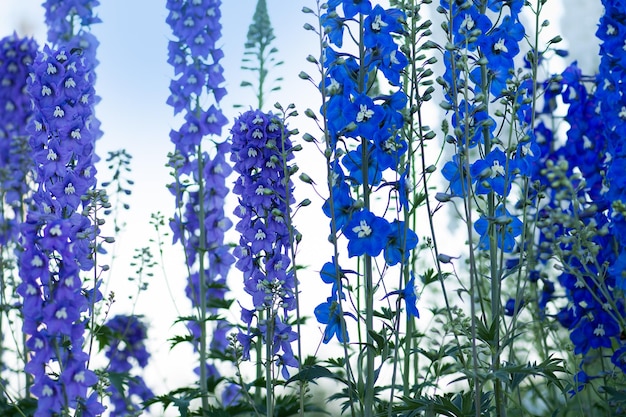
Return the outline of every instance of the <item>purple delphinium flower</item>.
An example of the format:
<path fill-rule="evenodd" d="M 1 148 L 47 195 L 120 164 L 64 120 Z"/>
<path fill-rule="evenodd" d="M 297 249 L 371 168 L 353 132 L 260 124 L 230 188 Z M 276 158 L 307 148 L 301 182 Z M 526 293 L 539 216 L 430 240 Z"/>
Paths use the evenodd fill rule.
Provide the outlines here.
<path fill-rule="evenodd" d="M 154 396 L 140 375 L 130 374 L 135 364 L 143 369 L 147 366 L 150 355 L 146 349 L 147 329 L 145 325 L 137 316 L 117 315 L 109 320 L 105 325 L 112 331 L 112 343 L 105 347 L 105 355 L 110 361 L 107 369 L 109 373 L 116 376 L 112 379 L 120 382 L 109 385 L 110 400 L 113 406 L 112 414 L 117 415 L 130 412 L 135 413 L 143 409 L 135 400 L 136 396 L 143 402 Z"/>
<path fill-rule="evenodd" d="M 242 316 L 249 330 L 238 337 L 244 348 L 244 357 L 249 357 L 250 342 L 255 338 L 263 338 L 258 341 L 273 346 L 273 357 L 268 359 L 283 367 L 283 376 L 288 375 L 284 365 L 298 367 L 291 348 L 291 342 L 296 339 L 289 323 L 289 315 L 295 308 L 295 280 L 290 252 L 290 235 L 294 236 L 296 232 L 289 229 L 290 206 L 293 202 L 293 186 L 286 173 L 290 172 L 289 162 L 293 157 L 293 150 L 288 131 L 279 116 L 251 110 L 241 115 L 235 122 L 232 130 L 232 152 L 231 157 L 235 172 L 239 175 L 233 191 L 240 196 L 239 205 L 235 212 L 240 219 L 236 227 L 241 234 L 240 247 L 236 254 L 242 262 L 236 264 L 243 273 L 245 290 L 253 299 L 254 310 L 266 312 L 265 323 L 258 323 L 258 329 L 251 328 L 255 315 L 245 308 Z M 268 319 L 272 326 L 267 326 Z"/>
<path fill-rule="evenodd" d="M 21 38 L 14 34 L 0 40 L 0 192 L 7 206 L 3 204 L 0 210 L 6 210 L 0 213 L 4 223 L 0 228 L 0 244 L 6 245 L 7 241 L 15 237 L 17 232 L 14 214 L 8 212 L 13 205 L 19 204 L 20 199 L 28 192 L 27 174 L 33 168 L 32 159 L 29 155 L 28 136 L 26 128 L 32 115 L 30 99 L 26 89 L 29 67 L 34 61 L 37 51 L 37 44 L 33 39 Z"/>
<path fill-rule="evenodd" d="M 221 36 L 220 10 L 221 0 L 168 0 L 166 4 L 169 11 L 167 21 L 175 38 L 168 43 L 168 62 L 173 66 L 175 77 L 170 84 L 170 96 L 166 102 L 173 107 L 175 114 L 183 112 L 184 122 L 178 130 L 171 130 L 170 137 L 176 149 L 170 160 L 170 165 L 175 171 L 176 181 L 168 186 L 176 200 L 177 211 L 171 224 L 175 242 L 180 241 L 184 248 L 188 267 L 194 271 L 188 279 L 187 294 L 196 309 L 204 308 L 199 317 L 208 312 L 217 313 L 217 308 L 209 306 L 216 300 L 223 300 L 227 291 L 226 276 L 230 267 L 235 260 L 224 240 L 224 234 L 233 225 L 224 214 L 225 199 L 228 189 L 225 182 L 232 170 L 225 157 L 230 151 L 230 144 L 212 139 L 214 147 L 207 146 L 207 137 L 218 138 L 227 120 L 218 105 L 227 90 L 220 86 L 224 83 L 223 69 L 220 62 L 224 54 L 216 44 Z M 227 322 L 217 323 L 214 332 L 214 347 L 226 346 Z M 194 337 L 194 348 L 200 352 L 202 336 L 202 324 L 190 322 L 187 327 Z M 207 365 L 205 369 L 212 375 L 217 375 L 217 367 Z M 209 96 L 215 103 L 208 106 L 199 105 Z"/>
<path fill-rule="evenodd" d="M 100 298 L 95 292 L 85 290 L 79 273 L 93 269 L 94 264 L 90 257 L 90 243 L 97 232 L 82 211 L 89 202 L 80 198 L 95 186 L 94 151 L 92 128 L 94 95 L 93 74 L 80 53 L 75 50 L 45 48 L 34 62 L 27 88 L 33 103 L 34 115 L 28 129 L 31 136 L 29 142 L 34 152 L 46 154 L 46 158 L 35 158 L 36 190 L 33 196 L 33 205 L 22 228 L 23 249 L 19 254 L 21 284 L 17 291 L 23 298 L 23 330 L 35 342 L 29 346 L 31 353 L 27 368 L 34 378 L 33 390 L 40 398 L 36 415 L 48 415 L 79 407 L 87 412 L 102 408 L 96 401 L 87 401 L 89 388 L 97 382 L 95 374 L 87 368 L 89 356 L 83 352 L 85 325 L 83 315 L 91 314 L 93 301 Z M 56 366 L 61 370 L 60 374 L 49 372 Z"/>

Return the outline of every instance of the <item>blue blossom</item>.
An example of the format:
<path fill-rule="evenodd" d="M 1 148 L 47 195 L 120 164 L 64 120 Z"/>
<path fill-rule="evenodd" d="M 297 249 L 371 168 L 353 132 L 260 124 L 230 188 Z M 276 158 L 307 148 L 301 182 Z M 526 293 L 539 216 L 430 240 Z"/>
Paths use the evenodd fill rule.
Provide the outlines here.
<path fill-rule="evenodd" d="M 472 176 L 477 182 L 475 190 L 476 194 L 486 194 L 492 191 L 501 196 L 506 197 L 510 193 L 513 177 L 511 174 L 511 163 L 506 154 L 500 148 L 494 148 L 490 153 L 486 155 L 484 159 L 478 160 L 471 165 L 470 172 Z"/>
<path fill-rule="evenodd" d="M 460 166 L 465 163 L 462 161 L 460 156 L 456 153 L 451 161 L 446 162 L 441 171 L 444 178 L 450 182 L 450 189 L 453 195 L 461 197 L 468 195 L 467 185 L 468 176 L 465 167 Z M 472 182 L 476 180 L 476 178 L 472 176 L 471 178 Z M 466 175 L 462 175 L 463 172 Z"/>
<path fill-rule="evenodd" d="M 384 249 L 384 257 L 387 264 L 391 266 L 401 263 L 406 263 L 409 258 L 410 251 L 416 247 L 418 242 L 418 238 L 414 231 L 410 229 L 406 223 L 395 219 L 390 225 L 390 233 Z"/>
<path fill-rule="evenodd" d="M 340 343 L 345 343 L 349 342 L 349 336 L 346 329 L 344 335 L 344 331 L 346 324 L 341 309 L 340 304 L 330 296 L 327 301 L 317 306 L 314 310 L 315 318 L 321 323 L 327 325 L 324 332 L 324 343 L 328 343 L 335 335 Z"/>
<path fill-rule="evenodd" d="M 346 18 L 352 18 L 356 15 L 360 13 L 366 15 L 370 13 L 372 9 L 371 5 L 370 0 L 328 0 L 328 6 L 330 10 L 334 10 L 338 6 L 341 4 L 343 8 L 344 14 Z"/>
<path fill-rule="evenodd" d="M 379 255 L 387 243 L 387 239 L 391 232 L 391 226 L 387 220 L 377 216 L 368 210 L 363 209 L 354 213 L 351 219 L 343 229 L 344 234 L 348 241 L 348 252 L 350 257 L 365 255 L 375 256 Z"/>
<path fill-rule="evenodd" d="M 401 290 L 401 296 L 405 301 L 407 313 L 409 317 L 419 318 L 419 312 L 417 308 L 417 302 L 419 298 L 418 292 L 418 288 L 415 283 L 415 276 L 411 272 L 411 277 L 407 283 L 404 289 Z"/>
<path fill-rule="evenodd" d="M 490 223 L 493 225 L 498 248 L 505 252 L 512 252 L 515 246 L 515 237 L 521 235 L 523 223 L 516 216 L 512 216 L 502 204 L 495 208 L 495 218 L 490 220 L 486 216 L 482 215 L 474 224 L 474 228 L 480 236 L 479 244 L 479 248 L 486 251 L 490 249 L 490 237 L 488 231 Z"/>
<path fill-rule="evenodd" d="M 146 349 L 147 331 L 145 324 L 136 316 L 118 315 L 109 320 L 105 325 L 111 330 L 114 343 L 105 346 L 105 355 L 110 360 L 108 371 L 115 374 L 128 376 L 125 384 L 111 384 L 108 388 L 113 409 L 112 413 L 125 413 L 131 411 L 137 412 L 142 410 L 142 405 L 133 400 L 136 395 L 143 402 L 155 396 L 146 385 L 141 375 L 130 375 L 135 363 L 141 368 L 146 368 L 150 355 Z M 118 391 L 123 388 L 123 392 Z"/>

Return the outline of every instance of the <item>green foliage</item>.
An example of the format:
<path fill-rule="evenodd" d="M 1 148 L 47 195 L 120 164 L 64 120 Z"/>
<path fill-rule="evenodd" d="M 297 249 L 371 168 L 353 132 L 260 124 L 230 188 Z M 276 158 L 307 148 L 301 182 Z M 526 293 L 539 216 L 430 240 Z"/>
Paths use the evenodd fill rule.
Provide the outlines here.
<path fill-rule="evenodd" d="M 284 79 L 279 77 L 269 80 L 267 78 L 270 72 L 283 64 L 283 61 L 278 61 L 276 58 L 278 51 L 272 44 L 275 39 L 274 31 L 270 21 L 266 0 L 258 0 L 252 22 L 249 27 L 245 47 L 242 69 L 253 72 L 257 79 L 252 82 L 244 80 L 240 85 L 242 87 L 250 87 L 255 91 L 255 95 L 257 99 L 257 104 L 256 108 L 263 109 L 268 94 L 272 92 L 280 89 L 279 83 Z"/>

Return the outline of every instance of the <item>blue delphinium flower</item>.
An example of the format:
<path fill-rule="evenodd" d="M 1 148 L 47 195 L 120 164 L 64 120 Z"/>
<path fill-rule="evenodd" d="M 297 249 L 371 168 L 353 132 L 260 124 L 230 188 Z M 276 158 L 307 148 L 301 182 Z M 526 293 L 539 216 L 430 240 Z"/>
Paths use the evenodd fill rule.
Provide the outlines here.
<path fill-rule="evenodd" d="M 344 335 L 345 324 L 344 315 L 342 313 L 340 304 L 331 296 L 327 301 L 317 306 L 313 311 L 318 322 L 326 325 L 323 341 L 327 344 L 335 335 L 340 343 L 349 342 L 349 336 L 346 330 Z"/>
<path fill-rule="evenodd" d="M 377 216 L 368 210 L 363 209 L 353 214 L 351 219 L 344 228 L 344 234 L 348 240 L 348 252 L 351 257 L 367 254 L 371 256 L 378 256 L 386 245 L 388 238 L 392 231 L 390 224 L 386 219 Z"/>
<path fill-rule="evenodd" d="M 327 36 L 322 55 L 323 81 L 320 87 L 325 98 L 320 110 L 325 119 L 328 136 L 326 155 L 329 166 L 328 177 L 328 196 L 322 207 L 324 214 L 330 218 L 331 242 L 337 243 L 339 236 L 347 238 L 348 257 L 377 257 L 384 253 L 385 266 L 407 267 L 410 252 L 417 245 L 417 236 L 400 218 L 388 219 L 375 213 L 369 203 L 377 189 L 390 189 L 399 206 L 399 213 L 409 209 L 407 176 L 409 171 L 406 155 L 410 147 L 401 133 L 405 123 L 405 113 L 408 100 L 402 88 L 403 72 L 409 62 L 396 41 L 396 36 L 404 34 L 406 17 L 403 10 L 372 5 L 369 1 L 346 1 L 334 0 L 328 3 L 328 9 L 321 21 Z M 325 326 L 324 343 L 336 336 L 340 343 L 348 342 L 348 332 L 343 318 L 351 313 L 343 311 L 345 296 L 342 278 L 346 272 L 340 265 L 339 257 L 335 257 L 323 266 L 321 274 L 322 280 L 331 286 L 331 296 L 315 309 L 316 319 Z M 349 50 L 338 50 L 344 46 L 344 25 L 354 23 L 355 19 L 361 22 L 359 37 L 350 28 L 351 40 L 361 39 L 361 53 L 354 55 Z M 392 88 L 388 95 L 375 95 L 370 92 L 371 80 L 381 76 Z M 371 278 L 371 271 L 366 271 L 366 277 Z"/>
<path fill-rule="evenodd" d="M 417 308 L 417 303 L 419 296 L 417 292 L 418 291 L 417 287 L 415 283 L 415 277 L 412 273 L 411 276 L 405 287 L 401 292 L 402 297 L 405 301 L 408 317 L 412 317 L 419 318 L 419 312 Z"/>
<path fill-rule="evenodd" d="M 490 222 L 495 229 L 495 234 L 497 238 L 497 244 L 498 248 L 505 252 L 512 252 L 515 247 L 515 238 L 522 234 L 522 222 L 516 216 L 512 216 L 504 206 L 500 205 L 495 210 L 495 218 L 490 220 L 484 215 L 479 218 L 474 224 L 474 228 L 480 236 L 479 244 L 479 248 L 483 250 L 490 250 L 490 238 L 488 232 Z"/>
<path fill-rule="evenodd" d="M 475 194 L 486 194 L 492 191 L 499 195 L 504 197 L 508 196 L 512 185 L 510 176 L 508 173 L 512 171 L 511 164 L 507 159 L 506 155 L 500 148 L 495 148 L 483 159 L 479 159 L 472 164 L 470 168 L 470 172 L 472 176 L 477 182 L 475 190 Z"/>

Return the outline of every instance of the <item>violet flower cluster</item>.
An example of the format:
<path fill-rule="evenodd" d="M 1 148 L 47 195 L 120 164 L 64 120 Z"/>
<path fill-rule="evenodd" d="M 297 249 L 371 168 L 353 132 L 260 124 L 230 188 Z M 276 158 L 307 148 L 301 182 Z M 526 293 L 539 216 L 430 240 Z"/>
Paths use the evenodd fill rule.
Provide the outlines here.
<path fill-rule="evenodd" d="M 240 199 L 234 214 L 240 219 L 235 228 L 241 235 L 239 243 L 235 250 L 237 260 L 236 267 L 243 272 L 245 291 L 252 297 L 253 309 L 242 308 L 242 319 L 246 326 L 237 336 L 243 347 L 243 359 L 248 360 L 252 341 L 271 347 L 273 358 L 266 358 L 281 367 L 283 376 L 288 379 L 289 374 L 286 366 L 299 367 L 290 344 L 298 338 L 290 323 L 291 316 L 296 308 L 295 279 L 292 260 L 290 256 L 291 239 L 297 232 L 289 228 L 290 205 L 294 203 L 292 182 L 289 178 L 292 168 L 288 163 L 293 157 L 293 147 L 283 120 L 277 116 L 257 110 L 250 110 L 241 115 L 235 122 L 231 130 L 232 138 L 231 160 L 238 175 L 233 191 Z"/>
<path fill-rule="evenodd" d="M 183 244 L 189 269 L 196 267 L 196 271 L 189 274 L 186 291 L 194 307 L 211 306 L 211 311 L 216 312 L 216 300 L 223 300 L 227 290 L 226 275 L 234 260 L 224 239 L 224 233 L 233 225 L 224 214 L 224 200 L 228 192 L 225 181 L 231 170 L 224 156 L 229 152 L 229 143 L 213 140 L 214 148 L 210 153 L 205 139 L 210 136 L 219 137 L 227 120 L 217 105 L 227 91 L 221 86 L 224 81 L 223 70 L 220 61 L 224 54 L 217 44 L 221 36 L 220 12 L 221 0 L 167 0 L 168 13 L 167 22 L 171 27 L 175 40 L 170 41 L 168 63 L 174 67 L 176 78 L 171 81 L 168 102 L 174 109 L 175 114 L 182 113 L 185 121 L 178 130 L 171 130 L 170 137 L 175 146 L 175 153 L 171 156 L 170 165 L 175 171 L 177 179 L 169 187 L 176 200 L 177 212 L 171 224 L 174 235 L 174 242 L 179 241 Z M 225 322 L 219 322 L 215 330 L 211 347 L 223 351 L 228 344 L 226 339 Z M 196 338 L 195 347 L 199 350 L 201 334 L 198 322 L 189 324 L 189 329 Z M 207 365 L 211 376 L 216 378 L 220 375 L 215 367 Z M 206 108 L 201 105 L 208 97 L 216 103 Z M 200 294 L 205 294 L 204 303 Z"/>
<path fill-rule="evenodd" d="M 32 115 L 30 97 L 26 91 L 29 68 L 34 61 L 37 51 L 37 43 L 31 38 L 21 38 L 14 34 L 0 40 L 0 189 L 4 202 L 0 207 L 2 211 L 19 206 L 29 190 L 27 176 L 33 167 L 32 160 L 29 156 L 28 137 L 26 127 Z M 5 245 L 17 237 L 17 222 L 20 218 L 18 213 L 0 212 L 4 223 L 0 228 L 0 244 Z"/>
<path fill-rule="evenodd" d="M 94 135 L 90 127 L 93 117 L 95 94 L 93 87 L 93 73 L 85 66 L 83 57 L 75 50 L 45 48 L 34 62 L 28 84 L 28 90 L 33 102 L 34 117 L 28 128 L 35 167 L 36 190 L 33 196 L 32 207 L 22 228 L 23 250 L 19 255 L 20 276 L 22 280 L 17 292 L 23 297 L 23 331 L 28 335 L 27 346 L 31 355 L 25 370 L 35 379 L 31 391 L 38 399 L 37 416 L 52 416 L 71 409 L 80 409 L 83 416 L 94 416 L 104 411 L 95 394 L 88 391 L 99 379 L 87 366 L 89 356 L 84 350 L 86 325 L 94 304 L 102 297 L 96 287 L 84 288 L 80 273 L 94 269 L 93 246 L 97 231 L 82 210 L 90 203 L 81 199 L 96 185 L 94 162 Z"/>
<path fill-rule="evenodd" d="M 146 349 L 147 329 L 145 325 L 137 316 L 117 315 L 109 320 L 105 325 L 112 333 L 114 343 L 105 347 L 105 355 L 110 361 L 108 368 L 109 377 L 111 384 L 108 388 L 111 403 L 113 407 L 110 415 L 135 415 L 143 409 L 140 404 L 135 403 L 135 397 L 145 402 L 155 396 L 147 386 L 142 378 L 137 375 L 130 375 L 136 363 L 141 369 L 147 366 L 150 355 Z"/>
<path fill-rule="evenodd" d="M 327 152 L 329 167 L 329 197 L 323 205 L 324 214 L 331 219 L 331 242 L 342 234 L 348 241 L 347 248 L 349 257 L 367 256 L 376 257 L 383 253 L 385 266 L 406 265 L 410 252 L 418 243 L 417 235 L 400 217 L 391 221 L 374 213 L 367 203 L 358 200 L 357 195 L 370 194 L 376 188 L 395 198 L 397 211 L 408 210 L 407 163 L 408 142 L 401 134 L 407 98 L 401 87 L 402 72 L 409 63 L 393 36 L 404 33 L 405 12 L 394 8 L 385 9 L 379 5 L 373 6 L 370 1 L 328 1 L 328 10 L 320 17 L 329 41 L 323 52 L 324 79 L 320 87 L 326 100 L 320 111 L 327 121 L 329 139 Z M 335 334 L 340 342 L 348 342 L 348 335 L 345 331 L 344 315 L 352 315 L 342 311 L 341 300 L 346 297 L 341 288 L 344 271 L 339 265 L 339 259 L 334 257 L 332 262 L 326 263 L 321 272 L 322 281 L 332 285 L 331 296 L 314 310 L 317 320 L 326 326 L 324 342 L 329 342 Z M 350 25 L 359 26 L 362 32 L 359 57 L 343 51 L 344 31 Z M 390 94 L 372 95 L 368 93 L 379 72 L 391 86 Z M 408 300 L 416 301 L 412 281 Z M 415 305 L 406 307 L 409 314 L 417 312 Z"/>

